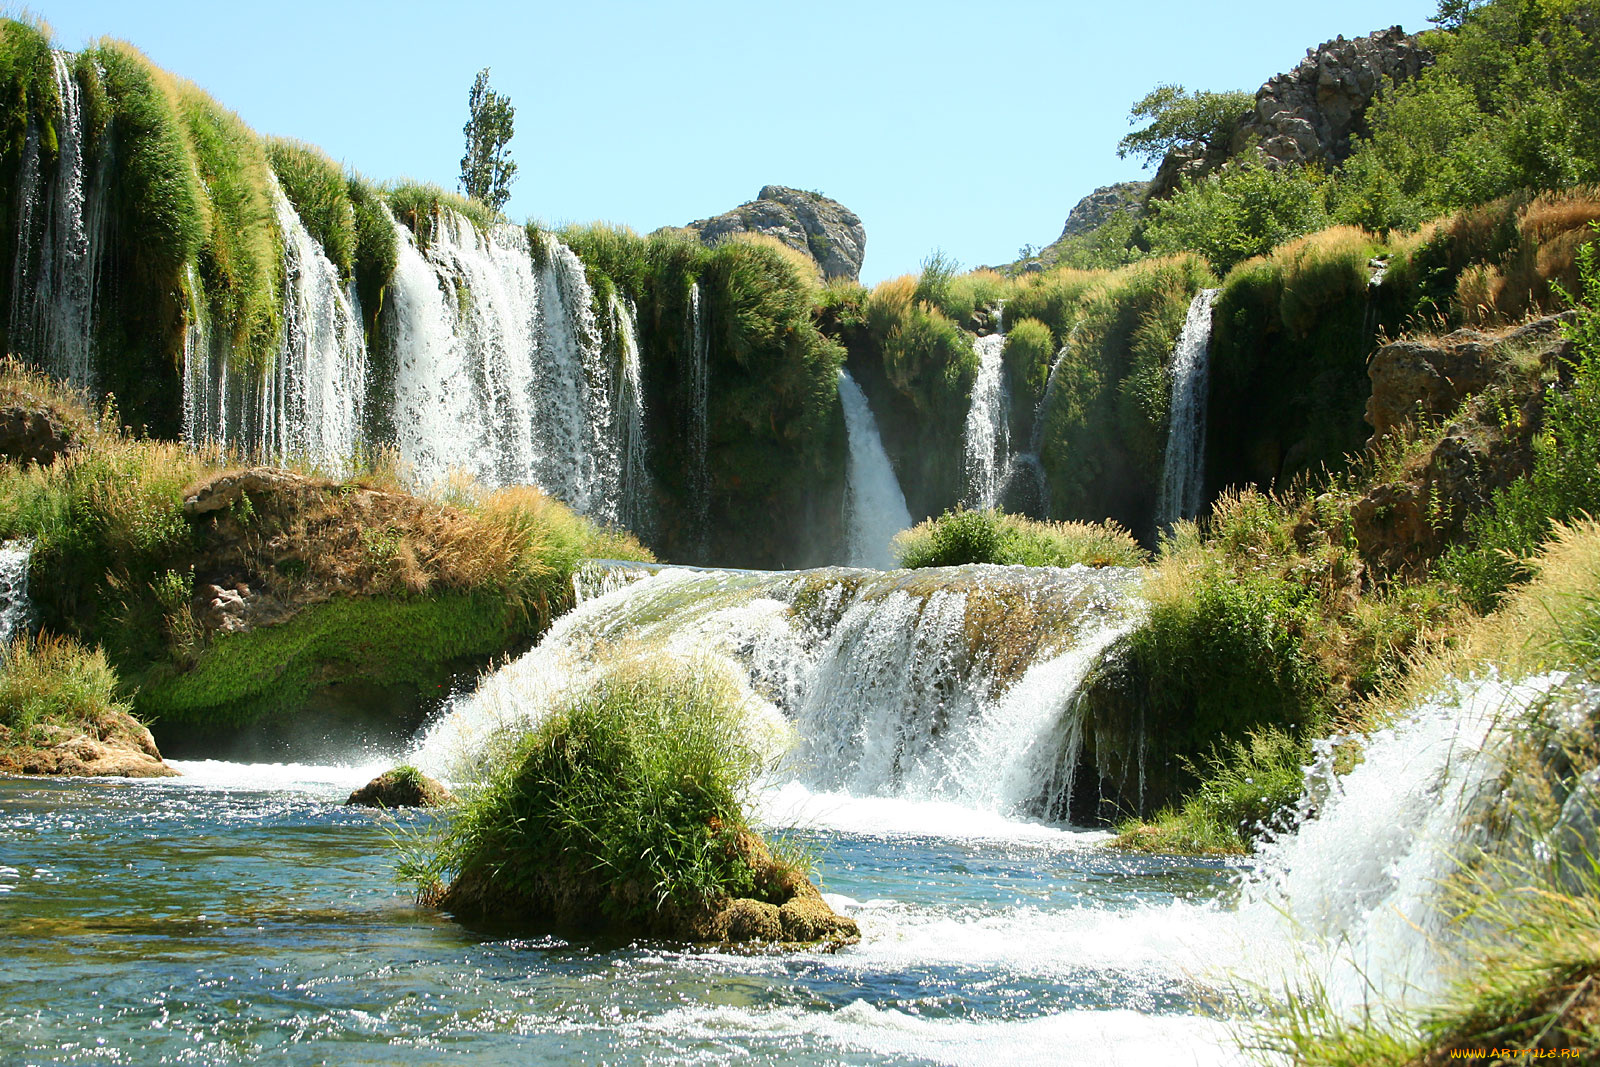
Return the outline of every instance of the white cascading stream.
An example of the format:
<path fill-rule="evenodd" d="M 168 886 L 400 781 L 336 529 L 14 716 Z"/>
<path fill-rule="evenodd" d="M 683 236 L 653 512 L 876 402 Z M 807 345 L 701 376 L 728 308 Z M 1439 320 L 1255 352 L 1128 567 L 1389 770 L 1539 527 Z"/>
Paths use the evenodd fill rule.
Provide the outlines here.
<path fill-rule="evenodd" d="M 686 452 L 689 459 L 688 481 L 696 558 L 705 563 L 709 547 L 711 480 L 709 466 L 709 334 L 705 324 L 701 290 L 696 280 L 690 287 L 689 351 L 691 362 L 689 381 L 690 402 Z"/>
<path fill-rule="evenodd" d="M 1169 408 L 1169 428 L 1156 514 L 1158 526 L 1164 530 L 1177 521 L 1197 515 L 1203 503 L 1206 412 L 1209 396 L 1209 348 L 1212 320 L 1212 304 L 1219 290 L 1206 288 L 1197 293 L 1190 304 L 1184 325 L 1174 348 L 1170 368 L 1172 381 Z"/>
<path fill-rule="evenodd" d="M 4 649 L 14 637 L 25 631 L 30 622 L 32 614 L 28 590 L 28 572 L 33 546 L 31 539 L 0 542 L 0 655 L 4 655 Z"/>
<path fill-rule="evenodd" d="M 1362 762 L 1346 775 L 1334 777 L 1330 750 L 1308 769 L 1308 797 L 1302 804 L 1312 814 L 1293 831 L 1265 844 L 1254 872 L 1246 878 L 1238 919 L 1240 940 L 1259 946 L 1251 969 L 1264 985 L 1288 991 L 1320 986 L 1337 1015 L 1350 1022 L 1421 1009 L 1435 1002 L 1471 962 L 1462 955 L 1460 927 L 1440 900 L 1447 879 L 1491 841 L 1485 813 L 1499 795 L 1513 742 L 1525 733 L 1547 696 L 1566 682 L 1563 674 L 1547 674 L 1514 682 L 1495 676 L 1452 682 L 1411 709 L 1399 722 L 1364 739 Z"/>
<path fill-rule="evenodd" d="M 1002 356 L 1005 344 L 1003 331 L 975 338 L 972 346 L 980 364 L 972 389 L 970 405 L 964 428 L 966 503 L 969 507 L 988 508 L 998 505 L 1010 457 L 1009 395 L 1005 382 Z"/>
<path fill-rule="evenodd" d="M 848 452 L 846 516 L 849 541 L 849 565 L 891 569 L 895 564 L 889 545 L 894 535 L 912 524 L 910 515 L 866 397 L 847 370 L 840 368 L 838 389 L 846 424 Z"/>
<path fill-rule="evenodd" d="M 647 537 L 654 523 L 649 468 L 649 444 L 646 436 L 641 358 L 637 335 L 637 309 L 631 300 L 612 293 L 610 307 L 617 352 L 616 398 L 612 406 L 615 422 L 610 435 L 615 444 L 618 466 L 619 503 L 617 521 L 639 535 Z"/>
<path fill-rule="evenodd" d="M 102 152 L 100 164 L 92 178 L 85 154 L 82 93 L 71 68 L 69 52 L 52 52 L 53 74 L 61 105 L 56 125 L 57 153 L 55 173 L 47 183 L 43 175 L 38 132 L 28 129 L 18 176 L 17 239 L 13 270 L 9 342 L 13 351 L 29 356 L 53 375 L 85 388 L 93 388 L 93 323 L 98 247 L 104 235 L 107 152 Z"/>
<path fill-rule="evenodd" d="M 305 460 L 331 473 L 346 472 L 359 449 L 368 367 L 359 307 L 352 285 L 342 284 L 338 272 L 274 179 L 271 185 L 274 213 L 283 246 L 282 330 L 269 367 L 234 367 L 227 336 L 213 336 L 192 267 L 188 275 L 193 302 L 184 341 L 183 410 L 185 440 L 196 446 L 237 445 L 264 459 L 278 463 L 292 457 Z"/>
<path fill-rule="evenodd" d="M 778 573 L 668 570 L 588 587 L 597 593 L 558 621 L 536 649 L 489 677 L 431 728 L 413 755 L 431 773 L 463 777 L 545 714 L 555 700 L 598 668 L 597 651 L 614 641 L 651 660 L 709 658 L 744 679 L 768 721 L 787 722 L 796 739 L 777 776 L 815 789 L 949 802 L 1002 814 L 1025 815 L 1064 810 L 1070 776 L 1056 774 L 1076 736 L 1061 723 L 1075 712 L 1072 698 L 1100 652 L 1137 619 L 1136 571 L 975 566 L 928 572 L 864 574 L 850 569 Z M 992 665 L 1005 653 L 978 620 L 1021 603 L 1035 608 L 1038 622 L 1020 668 L 1002 677 Z M 1045 796 L 1042 784 L 1059 779 L 1055 792 Z"/>

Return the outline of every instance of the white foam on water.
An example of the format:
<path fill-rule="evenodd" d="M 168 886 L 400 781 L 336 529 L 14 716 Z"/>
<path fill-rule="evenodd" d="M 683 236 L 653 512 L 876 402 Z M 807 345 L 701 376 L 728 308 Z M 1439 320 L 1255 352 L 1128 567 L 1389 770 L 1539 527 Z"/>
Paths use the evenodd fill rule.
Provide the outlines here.
<path fill-rule="evenodd" d="M 168 764 L 181 775 L 177 778 L 149 780 L 149 784 L 165 787 L 234 791 L 280 791 L 313 793 L 348 792 L 366 784 L 395 765 L 394 759 L 347 764 L 271 763 L 249 763 L 207 759 L 203 760 L 167 760 Z"/>

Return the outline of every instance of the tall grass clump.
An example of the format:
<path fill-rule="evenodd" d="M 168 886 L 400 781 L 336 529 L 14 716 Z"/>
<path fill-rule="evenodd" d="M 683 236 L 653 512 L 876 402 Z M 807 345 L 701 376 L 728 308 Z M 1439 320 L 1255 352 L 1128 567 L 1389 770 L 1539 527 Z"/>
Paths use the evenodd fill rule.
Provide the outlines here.
<path fill-rule="evenodd" d="M 988 564 L 1063 567 L 1081 564 L 1092 566 L 1138 566 L 1148 561 L 1148 554 L 1126 530 L 1114 523 L 1042 522 L 992 509 L 955 509 L 923 522 L 895 536 L 892 547 L 901 567 L 913 568 L 984 563 Z"/>
<path fill-rule="evenodd" d="M 383 196 L 396 219 L 412 230 L 419 247 L 425 249 L 431 245 L 442 210 L 450 210 L 462 215 L 481 233 L 487 234 L 496 225 L 506 221 L 500 214 L 481 202 L 443 189 L 433 184 L 408 181 L 386 183 L 382 188 Z"/>
<path fill-rule="evenodd" d="M 0 649 L 0 725 L 25 739 L 38 725 L 96 726 L 128 711 L 128 707 L 116 699 L 117 679 L 103 652 L 64 636 L 20 634 Z"/>
<path fill-rule="evenodd" d="M 706 664 L 656 664 L 622 661 L 558 703 L 538 726 L 494 762 L 496 769 L 473 793 L 426 855 L 412 858 L 407 871 L 429 896 L 449 881 L 440 903 L 467 915 L 525 921 L 648 923 L 665 907 L 692 908 L 724 895 L 749 895 L 758 888 L 738 838 L 749 831 L 743 808 L 764 760 L 749 739 L 746 696 L 728 675 Z"/>

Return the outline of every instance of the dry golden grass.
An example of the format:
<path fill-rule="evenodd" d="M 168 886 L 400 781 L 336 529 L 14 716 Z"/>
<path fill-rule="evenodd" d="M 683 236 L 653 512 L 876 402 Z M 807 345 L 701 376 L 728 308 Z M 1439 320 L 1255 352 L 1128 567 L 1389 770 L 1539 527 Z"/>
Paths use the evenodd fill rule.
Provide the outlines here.
<path fill-rule="evenodd" d="M 821 289 L 824 283 L 820 266 L 809 254 L 798 250 L 769 234 L 746 231 L 730 234 L 727 241 L 770 249 L 795 268 L 796 275 L 813 294 Z"/>

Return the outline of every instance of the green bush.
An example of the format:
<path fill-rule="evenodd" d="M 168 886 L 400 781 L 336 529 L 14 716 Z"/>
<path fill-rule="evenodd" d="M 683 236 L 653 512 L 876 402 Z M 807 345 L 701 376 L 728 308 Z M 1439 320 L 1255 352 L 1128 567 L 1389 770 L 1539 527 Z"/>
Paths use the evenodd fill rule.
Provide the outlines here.
<path fill-rule="evenodd" d="M 1053 333 L 1047 325 L 1034 318 L 1023 318 L 1008 324 L 1002 358 L 1017 403 L 1024 405 L 1030 413 L 1043 394 L 1057 348 Z"/>
<path fill-rule="evenodd" d="M 971 510 L 957 508 L 896 535 L 892 547 L 901 567 L 914 568 L 982 563 L 987 564 L 1064 567 L 1080 564 L 1092 566 L 1139 566 L 1148 561 L 1148 554 L 1127 531 L 1114 523 L 1041 522 L 991 509 Z"/>
<path fill-rule="evenodd" d="M 588 687 L 563 700 L 535 729 L 493 762 L 496 768 L 454 816 L 430 855 L 413 859 L 406 871 L 427 890 L 450 878 L 475 886 L 475 896 L 509 905 L 525 900 L 530 919 L 552 909 L 552 882 L 581 886 L 572 895 L 590 896 L 612 920 L 645 920 L 665 904 L 693 907 L 723 894 L 750 895 L 756 878 L 736 843 L 747 827 L 743 808 L 763 758 L 751 744 L 744 697 L 731 679 L 707 665 L 646 666 L 615 664 Z"/>
<path fill-rule="evenodd" d="M 1327 225 L 1327 180 L 1315 167 L 1270 170 L 1258 163 L 1248 162 L 1222 169 L 1183 187 L 1168 200 L 1152 202 L 1144 234 L 1152 250 L 1160 255 L 1194 251 L 1206 257 L 1218 273 L 1225 273 L 1242 260 L 1265 253 L 1296 237 Z"/>
<path fill-rule="evenodd" d="M 282 188 L 303 224 L 345 280 L 352 278 L 357 248 L 356 219 L 348 184 L 342 170 L 318 149 L 302 142 L 275 138 L 267 141 L 265 146 L 268 158 Z"/>

